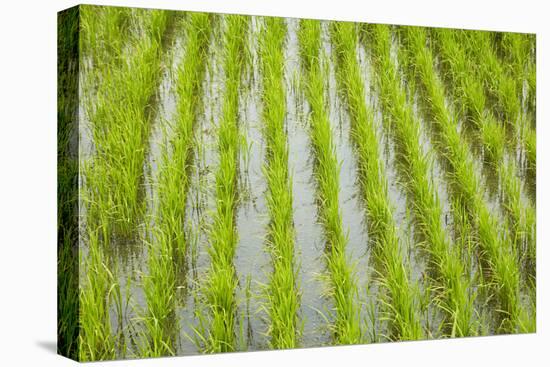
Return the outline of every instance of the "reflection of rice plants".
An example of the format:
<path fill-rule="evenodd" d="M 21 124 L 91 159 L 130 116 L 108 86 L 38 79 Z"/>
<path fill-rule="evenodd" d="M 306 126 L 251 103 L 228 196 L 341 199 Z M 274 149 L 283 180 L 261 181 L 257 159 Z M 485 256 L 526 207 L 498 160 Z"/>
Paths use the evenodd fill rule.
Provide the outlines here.
<path fill-rule="evenodd" d="M 79 360 L 96 360 L 299 347 L 535 331 L 536 190 L 535 79 L 534 38 L 530 35 L 301 20 L 297 28 L 283 19 L 90 6 L 80 6 L 59 15 L 58 244 L 59 352 Z M 364 220 L 364 228 L 351 227 Z"/>

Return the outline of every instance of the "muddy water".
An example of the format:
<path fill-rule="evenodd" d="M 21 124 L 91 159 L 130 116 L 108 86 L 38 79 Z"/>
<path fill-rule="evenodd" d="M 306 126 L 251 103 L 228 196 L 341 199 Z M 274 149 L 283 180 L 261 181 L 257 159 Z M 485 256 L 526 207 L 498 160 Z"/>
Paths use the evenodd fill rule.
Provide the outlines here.
<path fill-rule="evenodd" d="M 267 284 L 268 274 L 271 270 L 270 258 L 264 247 L 267 224 L 269 220 L 265 200 L 266 183 L 262 170 L 265 157 L 265 146 L 262 135 L 260 74 L 256 39 L 259 37 L 259 32 L 262 25 L 261 18 L 252 17 L 248 36 L 248 40 L 252 54 L 252 64 L 247 75 L 248 79 L 243 79 L 243 86 L 239 100 L 239 128 L 243 141 L 240 154 L 239 167 L 239 180 L 240 194 L 236 217 L 238 240 L 234 262 L 239 282 L 238 291 L 240 322 L 242 319 L 247 349 L 254 350 L 267 349 L 267 342 L 264 334 L 267 326 L 260 316 L 262 285 Z"/>

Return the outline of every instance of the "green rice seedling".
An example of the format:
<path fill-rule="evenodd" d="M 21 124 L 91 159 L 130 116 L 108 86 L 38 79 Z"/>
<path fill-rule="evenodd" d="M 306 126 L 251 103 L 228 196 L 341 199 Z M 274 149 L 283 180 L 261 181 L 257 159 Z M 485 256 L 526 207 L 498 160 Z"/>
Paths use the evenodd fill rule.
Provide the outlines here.
<path fill-rule="evenodd" d="M 188 172 L 191 162 L 191 154 L 193 147 L 193 138 L 195 122 L 197 118 L 197 107 L 200 103 L 202 94 L 201 85 L 206 69 L 205 60 L 212 27 L 212 19 L 209 15 L 191 13 L 186 20 L 186 35 L 185 54 L 177 70 L 175 86 L 177 98 L 175 121 L 171 122 L 169 144 L 162 147 L 160 164 L 157 183 L 158 205 L 156 217 L 157 225 L 164 232 L 170 248 L 175 256 L 183 256 L 187 249 L 182 229 L 185 222 L 185 205 L 189 184 Z"/>
<path fill-rule="evenodd" d="M 78 106 L 79 57 L 78 40 L 79 12 L 77 8 L 72 8 L 58 14 L 58 103 L 57 157 L 58 161 L 57 178 L 58 207 L 57 212 L 57 271 L 58 275 L 57 286 L 57 324 L 58 330 L 57 349 L 59 353 L 70 358 L 78 359 L 78 339 L 79 327 L 78 323 L 79 301 L 78 287 L 79 277 L 78 248 L 78 211 L 79 207 L 78 196 L 78 177 L 79 173 L 78 158 L 78 151 L 71 143 L 78 130 L 78 121 L 77 116 Z"/>
<path fill-rule="evenodd" d="M 333 22 L 330 29 L 332 41 L 335 46 L 337 62 L 337 81 L 347 106 L 352 122 L 352 132 L 357 153 L 360 182 L 365 203 L 369 226 L 369 233 L 374 242 L 373 254 L 379 266 L 380 287 L 386 291 L 386 298 L 381 301 L 387 310 L 390 327 L 390 338 L 397 340 L 415 340 L 424 337 L 418 314 L 417 288 L 410 278 L 408 267 L 400 250 L 397 232 L 388 195 L 387 183 L 384 168 L 379 157 L 378 139 L 373 120 L 373 113 L 366 104 L 363 81 L 356 54 L 357 35 L 354 23 Z"/>
<path fill-rule="evenodd" d="M 83 203 L 86 207 L 86 232 L 88 236 L 89 255 L 87 261 L 86 282 L 81 286 L 80 295 L 81 329 L 79 337 L 79 355 L 82 360 L 115 359 L 114 344 L 114 337 L 110 328 L 109 311 L 109 304 L 113 299 L 116 305 L 117 284 L 104 254 L 104 248 L 108 245 L 115 228 L 130 232 L 128 215 L 137 200 L 136 192 L 140 185 L 136 178 L 139 164 L 136 160 L 142 154 L 144 141 L 139 139 L 144 132 L 136 128 L 135 119 L 145 114 L 142 110 L 151 94 L 153 87 L 144 83 L 153 84 L 153 75 L 149 63 L 159 59 L 157 41 L 144 36 L 136 46 L 138 54 L 144 57 L 137 57 L 128 63 L 104 68 L 92 68 L 87 74 L 91 79 L 100 80 L 96 90 L 85 90 L 85 96 L 87 113 L 90 120 L 95 151 L 90 159 L 81 162 Z M 151 17 L 166 17 L 163 12 L 152 12 Z M 100 39 L 114 38 L 112 35 L 100 35 Z M 120 144 L 125 138 L 129 139 L 127 147 Z M 146 97 L 138 93 L 149 93 Z M 136 152 L 128 151 L 131 146 Z M 146 62 L 146 67 L 140 64 Z"/>
<path fill-rule="evenodd" d="M 126 42 L 130 33 L 130 25 L 132 18 L 132 9 L 120 7 L 108 7 L 89 5 L 80 6 L 81 18 L 81 27 L 82 33 L 81 42 L 82 52 L 83 56 L 89 59 L 95 70 L 103 69 L 117 64 L 122 60 L 120 51 L 126 46 Z"/>
<path fill-rule="evenodd" d="M 169 146 L 163 147 L 157 182 L 158 204 L 154 218 L 155 231 L 153 231 L 149 253 L 149 273 L 144 280 L 144 289 L 148 312 L 143 317 L 144 327 L 141 350 L 142 356 L 152 356 L 173 355 L 175 351 L 174 341 L 170 331 L 173 326 L 173 316 L 175 305 L 175 289 L 177 268 L 187 250 L 186 240 L 184 236 L 185 206 L 189 183 L 188 171 L 193 145 L 193 134 L 197 111 L 196 107 L 202 94 L 201 83 L 206 69 L 204 60 L 210 38 L 211 26 L 211 18 L 208 14 L 192 13 L 186 21 L 186 44 L 185 55 L 178 68 L 176 84 L 176 92 L 178 97 L 176 115 Z"/>
<path fill-rule="evenodd" d="M 493 44 L 490 38 L 490 32 L 480 31 L 475 31 L 467 32 L 463 31 L 459 33 L 461 41 L 469 52 L 470 56 L 476 60 L 478 77 L 480 76 L 488 95 L 496 101 L 499 112 L 503 114 L 508 124 L 513 127 L 518 123 L 518 119 L 521 109 L 517 91 L 517 86 L 514 80 L 506 74 L 506 70 L 500 63 L 494 49 Z M 483 49 L 478 49 L 478 47 L 483 47 Z"/>
<path fill-rule="evenodd" d="M 526 75 L 528 63 L 530 62 L 530 57 L 531 49 L 530 39 L 528 34 L 505 32 L 498 33 L 499 38 L 496 45 L 501 55 L 501 62 L 506 71 L 512 78 L 516 80 L 518 93 L 518 97 L 521 101 L 523 97 L 523 86 Z"/>
<path fill-rule="evenodd" d="M 508 73 L 512 78 L 516 80 L 520 101 L 527 97 L 527 106 L 534 115 L 535 110 L 536 76 L 536 70 L 534 57 L 535 55 L 535 35 L 531 34 L 525 34 L 502 32 L 499 45 L 502 55 L 502 62 Z M 524 83 L 527 82 L 527 95 L 524 97 Z M 536 128 L 533 124 L 532 129 Z"/>
<path fill-rule="evenodd" d="M 320 217 L 323 224 L 328 251 L 326 262 L 330 273 L 331 283 L 331 295 L 334 300 L 336 315 L 332 327 L 335 344 L 358 344 L 362 339 L 359 317 L 359 308 L 356 300 L 357 294 L 357 286 L 347 259 L 345 250 L 348 240 L 343 227 L 342 217 L 339 206 L 339 174 L 340 164 L 336 155 L 325 95 L 325 84 L 324 75 L 321 65 L 320 51 L 321 41 L 321 28 L 320 21 L 314 20 L 301 20 L 298 34 L 302 64 L 305 76 L 305 94 L 311 108 L 310 121 L 310 134 L 316 158 L 315 165 L 315 173 L 317 184 L 317 192 Z"/>
<path fill-rule="evenodd" d="M 271 346 L 277 349 L 298 347 L 300 332 L 298 313 L 300 301 L 294 258 L 294 244 L 295 234 L 293 225 L 292 188 L 288 160 L 288 144 L 284 125 L 286 113 L 284 78 L 284 49 L 286 30 L 284 19 L 278 18 L 265 18 L 265 25 L 261 31 L 259 47 L 263 107 L 262 111 L 263 133 L 266 144 L 266 160 L 263 169 L 267 184 L 266 201 L 270 220 L 267 236 L 268 248 L 272 258 L 273 271 L 269 276 L 269 283 L 266 290 L 266 303 L 264 307 L 269 319 L 268 334 Z"/>
<path fill-rule="evenodd" d="M 83 284 L 81 284 L 79 296 L 80 309 L 79 318 L 80 325 L 79 342 L 79 360 L 84 361 L 108 360 L 116 358 L 115 345 L 115 339 L 112 331 L 109 310 L 109 302 L 112 298 L 112 292 L 117 286 L 107 263 L 99 236 L 99 230 L 88 229 L 88 241 L 89 249 L 84 270 Z"/>
<path fill-rule="evenodd" d="M 143 288 L 147 307 L 145 313 L 139 318 L 143 324 L 143 334 L 138 348 L 141 357 L 156 357 L 168 355 L 175 355 L 175 350 L 173 337 L 171 330 L 177 329 L 173 321 L 174 315 L 176 272 L 174 265 L 175 261 L 169 244 L 170 240 L 160 227 L 152 232 L 153 243 L 148 245 L 148 265 L 149 273 L 144 277 Z"/>
<path fill-rule="evenodd" d="M 234 351 L 238 346 L 238 341 L 235 333 L 237 304 L 235 291 L 238 281 L 233 263 L 237 241 L 235 217 L 238 195 L 237 189 L 239 153 L 240 148 L 239 133 L 239 92 L 245 60 L 244 55 L 246 36 L 248 29 L 249 18 L 242 16 L 228 16 L 224 18 L 227 26 L 224 38 L 223 50 L 225 78 L 224 82 L 225 88 L 223 99 L 222 112 L 218 132 L 219 166 L 215 176 L 216 198 L 217 205 L 210 234 L 211 247 L 209 251 L 211 262 L 204 291 L 210 313 L 209 328 L 205 348 L 207 352 L 223 352 Z"/>
<path fill-rule="evenodd" d="M 495 174 L 499 176 L 502 183 L 505 209 L 512 223 L 511 234 L 520 254 L 526 254 L 521 257 L 533 262 L 535 253 L 535 208 L 528 202 L 523 201 L 521 195 L 521 179 L 515 174 L 516 170 L 513 159 L 509 163 L 505 159 L 506 133 L 503 125 L 497 122 L 494 116 L 487 106 L 483 90 L 482 82 L 478 80 L 474 72 L 475 66 L 455 38 L 455 31 L 441 29 L 434 32 L 444 69 L 450 77 L 453 87 L 454 96 L 463 104 L 470 124 L 473 125 L 477 140 L 481 143 L 486 153 L 486 157 Z M 513 149 L 510 154 L 516 154 Z"/>
<path fill-rule="evenodd" d="M 534 61 L 528 63 L 527 78 L 527 84 L 528 90 L 527 94 L 528 106 L 532 115 L 536 117 L 536 64 Z M 536 124 L 533 124 L 533 129 L 536 128 Z M 537 119 L 533 118 L 533 122 Z"/>
<path fill-rule="evenodd" d="M 510 130 L 511 135 L 518 141 L 526 152 L 527 161 L 531 171 L 535 174 L 536 166 L 536 147 L 528 142 L 535 142 L 535 132 L 527 122 L 525 116 L 521 115 L 522 110 L 521 105 L 521 100 L 518 96 L 517 89 L 517 84 L 514 78 L 509 75 L 506 70 L 499 61 L 497 56 L 494 51 L 488 32 L 476 31 L 464 32 L 457 33 L 461 42 L 465 45 L 470 55 L 475 60 L 477 78 L 483 80 L 487 93 L 496 103 L 496 110 L 501 114 L 503 119 Z"/>
<path fill-rule="evenodd" d="M 71 358 L 78 359 L 79 311 L 80 307 L 79 290 L 79 274 L 78 251 L 76 250 L 78 234 L 76 232 L 75 227 L 67 227 L 58 233 L 58 281 L 57 285 L 58 293 L 58 304 L 57 308 L 58 316 L 58 353 Z"/>
<path fill-rule="evenodd" d="M 536 212 L 533 207 L 527 206 L 522 199 L 520 182 L 516 173 L 517 171 L 513 162 L 512 160 L 507 164 L 498 165 L 499 175 L 502 183 L 504 195 L 504 203 L 509 214 L 512 240 L 515 245 L 519 255 L 520 264 L 525 266 L 528 274 L 534 275 L 536 263 Z"/>
<path fill-rule="evenodd" d="M 168 13 L 161 11 L 151 11 L 144 14 L 144 35 L 137 35 L 129 41 L 133 46 L 120 56 L 128 61 L 112 68 L 94 69 L 101 81 L 95 94 L 95 101 L 87 106 L 95 149 L 93 161 L 86 174 L 95 185 L 90 194 L 88 221 L 106 220 L 103 226 L 107 234 L 132 235 L 143 213 L 143 203 L 141 196 L 146 145 L 150 125 L 148 104 L 155 92 L 160 72 L 161 41 L 160 37 L 166 26 Z"/>
<path fill-rule="evenodd" d="M 413 65 L 415 74 L 420 80 L 424 96 L 423 100 L 431 113 L 433 126 L 437 132 L 439 140 L 436 145 L 441 156 L 446 162 L 448 166 L 449 179 L 452 185 L 456 200 L 467 209 L 472 223 L 477 232 L 481 256 L 490 274 L 494 295 L 500 306 L 499 313 L 501 324 L 498 330 L 511 331 L 517 330 L 518 321 L 526 311 L 520 301 L 520 273 L 518 268 L 517 253 L 510 240 L 505 230 L 498 225 L 498 221 L 489 210 L 484 201 L 480 184 L 476 175 L 472 159 L 468 153 L 468 148 L 462 141 L 456 125 L 456 117 L 450 113 L 445 102 L 445 93 L 442 83 L 437 77 L 434 66 L 434 60 L 430 49 L 426 47 L 426 32 L 423 28 L 407 27 L 402 29 L 402 34 L 405 38 L 406 50 L 399 56 L 412 58 L 408 65 Z"/>
<path fill-rule="evenodd" d="M 431 167 L 428 158 L 420 144 L 420 123 L 415 117 L 411 105 L 407 103 L 406 91 L 401 88 L 400 76 L 391 58 L 391 28 L 385 25 L 365 25 L 364 29 L 369 35 L 368 39 L 372 45 L 372 55 L 375 67 L 373 71 L 380 93 L 380 98 L 383 108 L 391 117 L 391 128 L 388 120 L 386 126 L 395 140 L 400 155 L 398 161 L 404 179 L 405 187 L 412 199 L 412 205 L 419 231 L 425 240 L 425 245 L 431 257 L 431 267 L 436 270 L 432 281 L 439 297 L 436 301 L 446 314 L 446 327 L 448 335 L 459 336 L 476 335 L 477 331 L 473 319 L 474 315 L 473 304 L 476 295 L 470 295 L 470 279 L 466 277 L 459 248 L 452 245 L 445 231 L 442 221 L 442 210 L 434 183 L 429 178 Z"/>
<path fill-rule="evenodd" d="M 530 174 L 533 178 L 536 178 L 536 133 L 534 129 L 525 129 L 524 132 L 523 140 L 526 157 L 528 165 L 528 169 Z"/>

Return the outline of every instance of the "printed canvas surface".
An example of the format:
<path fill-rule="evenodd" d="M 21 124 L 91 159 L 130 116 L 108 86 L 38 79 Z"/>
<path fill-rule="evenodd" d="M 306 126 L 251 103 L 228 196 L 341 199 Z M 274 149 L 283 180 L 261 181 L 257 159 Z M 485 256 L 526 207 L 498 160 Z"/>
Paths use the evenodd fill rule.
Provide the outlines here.
<path fill-rule="evenodd" d="M 534 332 L 536 323 L 536 230 L 535 35 L 187 12 L 82 5 L 59 13 L 58 70 L 58 353 L 85 361 L 369 343 Z"/>

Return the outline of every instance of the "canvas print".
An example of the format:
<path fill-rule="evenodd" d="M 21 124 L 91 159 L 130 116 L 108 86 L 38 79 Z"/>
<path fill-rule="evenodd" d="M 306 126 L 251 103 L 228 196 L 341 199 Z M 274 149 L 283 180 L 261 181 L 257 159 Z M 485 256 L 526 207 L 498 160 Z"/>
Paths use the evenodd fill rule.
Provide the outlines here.
<path fill-rule="evenodd" d="M 536 112 L 536 76 L 535 35 L 527 34 L 330 21 L 82 5 L 58 13 L 58 349 L 60 354 L 84 361 L 344 345 L 536 332 Z"/>

